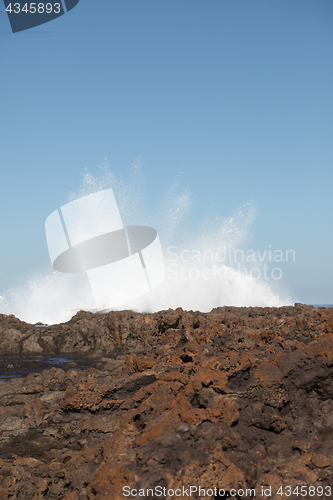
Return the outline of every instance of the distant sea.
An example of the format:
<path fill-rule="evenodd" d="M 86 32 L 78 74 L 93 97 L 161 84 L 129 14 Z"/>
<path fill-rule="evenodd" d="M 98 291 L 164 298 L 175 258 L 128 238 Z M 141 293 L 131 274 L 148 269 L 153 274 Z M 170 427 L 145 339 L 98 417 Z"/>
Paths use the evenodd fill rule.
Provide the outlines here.
<path fill-rule="evenodd" d="M 328 308 L 333 307 L 333 304 L 313 304 L 313 307 L 319 308 L 317 307 L 323 307 Z"/>

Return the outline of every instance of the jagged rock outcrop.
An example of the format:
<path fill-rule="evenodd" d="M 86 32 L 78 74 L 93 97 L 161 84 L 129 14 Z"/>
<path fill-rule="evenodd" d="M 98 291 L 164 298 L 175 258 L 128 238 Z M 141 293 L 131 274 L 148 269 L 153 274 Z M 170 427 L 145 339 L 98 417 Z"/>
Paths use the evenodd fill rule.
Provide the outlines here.
<path fill-rule="evenodd" d="M 209 499 L 256 496 L 261 499 L 332 497 L 333 481 L 333 310 L 297 304 L 293 307 L 271 308 L 218 308 L 208 313 L 167 310 L 153 314 L 141 314 L 127 311 L 96 315 L 81 311 L 66 324 L 49 326 L 29 325 L 12 316 L 0 315 L 0 354 L 4 363 L 11 356 L 51 355 L 60 356 L 71 354 L 86 360 L 91 366 L 81 370 L 75 362 L 29 374 L 25 377 L 0 382 L 0 499 L 38 499 L 91 500 L 135 498 L 201 498 Z M 289 495 L 288 487 L 299 494 Z"/>

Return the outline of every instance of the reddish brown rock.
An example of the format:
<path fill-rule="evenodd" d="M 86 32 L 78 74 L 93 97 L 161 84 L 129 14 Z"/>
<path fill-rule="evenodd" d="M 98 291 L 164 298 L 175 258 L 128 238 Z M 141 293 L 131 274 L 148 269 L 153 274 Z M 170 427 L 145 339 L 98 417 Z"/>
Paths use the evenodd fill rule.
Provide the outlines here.
<path fill-rule="evenodd" d="M 295 498 L 332 497 L 309 488 L 322 488 L 328 493 L 333 484 L 333 311 L 298 304 L 294 307 L 270 308 L 218 308 L 207 314 L 179 309 L 150 314 L 141 314 L 127 311 L 96 315 L 81 311 L 66 324 L 49 326 L 29 325 L 12 316 L 0 315 L 0 351 L 4 374 L 10 356 L 71 354 L 85 359 L 90 367 L 82 370 L 73 362 L 58 368 L 54 367 L 0 383 L 0 498 L 23 500 L 37 499 L 94 500 L 134 498 L 174 498 L 167 489 L 181 491 L 177 498 L 188 498 L 186 488 L 192 487 L 192 498 L 244 498 L 242 492 L 255 490 L 257 499 L 267 500 L 269 491 L 273 500 L 289 499 L 288 488 L 304 488 Z M 163 489 L 160 496 L 155 490 L 157 486 Z M 155 491 L 155 497 L 146 489 Z"/>

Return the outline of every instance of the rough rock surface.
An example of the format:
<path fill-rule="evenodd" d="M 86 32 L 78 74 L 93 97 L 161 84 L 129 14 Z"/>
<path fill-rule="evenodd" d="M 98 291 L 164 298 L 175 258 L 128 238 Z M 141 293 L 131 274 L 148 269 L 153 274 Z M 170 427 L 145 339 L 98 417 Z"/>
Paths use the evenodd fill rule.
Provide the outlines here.
<path fill-rule="evenodd" d="M 329 488 L 333 486 L 333 310 L 297 304 L 293 307 L 271 308 L 218 308 L 208 313 L 169 310 L 153 314 L 141 314 L 127 311 L 96 315 L 81 311 L 66 324 L 49 326 L 29 325 L 12 316 L 0 315 L 0 353 L 3 362 L 11 356 L 75 354 L 90 360 L 91 367 L 81 370 L 73 363 L 60 368 L 54 367 L 7 381 L 0 381 L 0 499 L 62 499 L 66 500 L 144 498 L 196 498 L 213 499 L 233 497 L 239 499 L 255 495 L 259 499 L 316 498 L 333 498 Z"/>

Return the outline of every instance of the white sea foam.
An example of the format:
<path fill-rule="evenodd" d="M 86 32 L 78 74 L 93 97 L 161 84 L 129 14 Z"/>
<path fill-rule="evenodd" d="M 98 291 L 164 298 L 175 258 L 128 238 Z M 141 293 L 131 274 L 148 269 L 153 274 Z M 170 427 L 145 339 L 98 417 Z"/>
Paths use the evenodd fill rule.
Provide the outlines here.
<path fill-rule="evenodd" d="M 164 309 L 181 307 L 187 310 L 198 310 L 206 312 L 215 307 L 227 305 L 242 306 L 279 306 L 292 304 L 281 284 L 282 280 L 258 278 L 258 272 L 253 273 L 256 263 L 243 263 L 239 271 L 235 262 L 225 262 L 215 256 L 221 256 L 221 249 L 236 250 L 245 245 L 255 212 L 253 205 L 245 205 L 239 208 L 233 216 L 226 219 L 215 216 L 193 222 L 190 215 L 194 205 L 189 187 L 181 187 L 182 181 L 180 177 L 162 197 L 157 207 L 149 207 L 149 194 L 145 195 L 142 172 L 139 160 L 131 169 L 129 183 L 116 177 L 105 163 L 101 168 L 97 177 L 84 170 L 82 185 L 67 197 L 68 201 L 112 186 L 124 225 L 148 225 L 157 229 L 163 250 L 166 269 L 166 279 L 157 289 L 142 297 L 117 309 L 133 309 L 138 311 L 153 312 Z M 31 323 L 41 322 L 51 324 L 67 321 L 80 309 L 95 311 L 94 300 L 85 275 L 64 274 L 51 270 L 51 264 L 49 271 L 29 279 L 25 286 L 8 289 L 0 301 L 0 312 L 7 314 L 14 314 L 21 319 Z M 204 255 L 214 256 L 208 259 L 200 258 Z"/>

